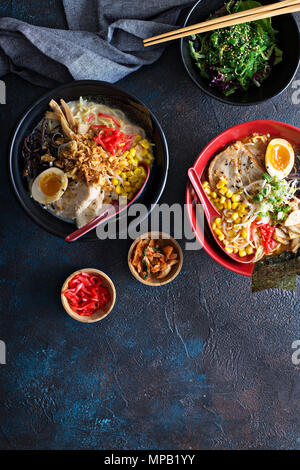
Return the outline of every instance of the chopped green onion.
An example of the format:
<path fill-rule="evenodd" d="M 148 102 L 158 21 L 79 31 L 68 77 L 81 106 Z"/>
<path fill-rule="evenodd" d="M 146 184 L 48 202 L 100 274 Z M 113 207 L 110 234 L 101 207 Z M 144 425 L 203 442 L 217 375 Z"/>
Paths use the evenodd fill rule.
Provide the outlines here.
<path fill-rule="evenodd" d="M 259 193 L 257 194 L 253 197 L 253 201 L 258 202 L 262 202 L 263 200 L 263 195 Z"/>
<path fill-rule="evenodd" d="M 262 176 L 263 179 L 270 183 L 272 182 L 272 178 L 268 173 L 264 173 Z"/>

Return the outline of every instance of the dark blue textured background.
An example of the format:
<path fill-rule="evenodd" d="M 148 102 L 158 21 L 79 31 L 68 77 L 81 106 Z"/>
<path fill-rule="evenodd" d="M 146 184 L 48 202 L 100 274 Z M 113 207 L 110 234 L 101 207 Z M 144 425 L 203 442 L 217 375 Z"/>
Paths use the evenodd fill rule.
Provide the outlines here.
<path fill-rule="evenodd" d="M 191 449 L 300 448 L 300 384 L 299 369 L 291 363 L 292 342 L 300 338 L 299 293 L 273 291 L 251 294 L 251 281 L 224 270 L 203 252 L 185 252 L 184 267 L 176 282 L 159 289 L 146 288 L 131 278 L 127 265 L 128 241 L 114 241 L 68 244 L 42 230 L 31 221 L 17 203 L 8 183 L 7 156 L 10 135 L 20 116 L 44 91 L 14 76 L 7 76 L 7 106 L 0 106 L 1 156 L 0 186 L 1 202 L 1 300 L 0 339 L 7 343 L 7 365 L 0 366 L 0 449 Z M 233 108 L 214 101 L 202 94 L 188 78 L 179 59 L 178 44 L 168 48 L 160 61 L 135 73 L 120 82 L 123 88 L 135 94 L 151 107 L 165 129 L 170 151 L 170 174 L 162 202 L 183 202 L 187 170 L 205 144 L 218 133 L 236 123 L 257 118 L 277 119 L 300 126 L 299 106 L 291 104 L 291 88 L 273 101 L 250 108 Z M 96 267 L 108 273 L 116 284 L 117 302 L 112 314 L 102 322 L 88 327 L 77 323 L 65 314 L 60 304 L 59 291 L 66 276 L 80 267 Z M 52 27 L 66 27 L 61 1 L 1 0 L 0 16 L 13 16 L 32 23 Z"/>

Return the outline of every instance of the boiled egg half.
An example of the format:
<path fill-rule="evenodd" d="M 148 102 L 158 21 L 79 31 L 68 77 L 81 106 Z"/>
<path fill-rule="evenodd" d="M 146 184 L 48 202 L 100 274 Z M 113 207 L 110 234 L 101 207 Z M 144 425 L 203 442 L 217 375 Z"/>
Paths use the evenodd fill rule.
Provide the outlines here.
<path fill-rule="evenodd" d="M 266 168 L 271 177 L 276 177 L 281 180 L 289 175 L 293 168 L 295 159 L 295 156 L 293 148 L 287 140 L 279 138 L 271 140 L 267 148 L 265 158 L 265 162 Z"/>
<path fill-rule="evenodd" d="M 56 201 L 61 198 L 65 191 L 68 185 L 68 178 L 66 174 L 61 170 L 55 167 L 53 167 L 44 171 L 37 176 L 32 185 L 31 192 L 33 199 L 41 204 L 47 205 L 52 203 Z"/>

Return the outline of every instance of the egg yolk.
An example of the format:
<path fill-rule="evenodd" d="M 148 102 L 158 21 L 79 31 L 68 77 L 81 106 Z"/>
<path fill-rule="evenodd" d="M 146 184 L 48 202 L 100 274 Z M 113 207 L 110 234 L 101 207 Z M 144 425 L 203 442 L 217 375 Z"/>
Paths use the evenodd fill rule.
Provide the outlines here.
<path fill-rule="evenodd" d="M 54 174 L 47 174 L 42 177 L 40 181 L 40 188 L 44 195 L 48 197 L 52 197 L 56 195 L 60 189 L 61 187 L 61 179 L 59 175 L 52 173 Z"/>
<path fill-rule="evenodd" d="M 288 165 L 290 161 L 290 151 L 285 147 L 281 145 L 275 145 L 272 150 L 270 158 L 270 162 L 273 167 L 277 170 L 284 170 Z"/>

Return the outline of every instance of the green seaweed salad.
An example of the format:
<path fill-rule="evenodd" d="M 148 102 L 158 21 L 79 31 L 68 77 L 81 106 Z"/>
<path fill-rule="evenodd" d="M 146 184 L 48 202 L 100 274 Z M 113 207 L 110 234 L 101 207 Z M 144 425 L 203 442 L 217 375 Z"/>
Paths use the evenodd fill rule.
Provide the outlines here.
<path fill-rule="evenodd" d="M 276 32 L 272 27 L 271 18 L 220 29 L 210 32 L 191 36 L 189 43 L 190 52 L 193 57 L 202 77 L 208 79 L 210 85 L 228 96 L 239 90 L 247 91 L 252 84 L 259 87 L 270 74 L 274 66 L 282 61 L 282 51 L 277 47 Z M 262 4 L 255 1 L 231 0 L 224 8 L 212 16 L 218 17 L 258 7 Z"/>

